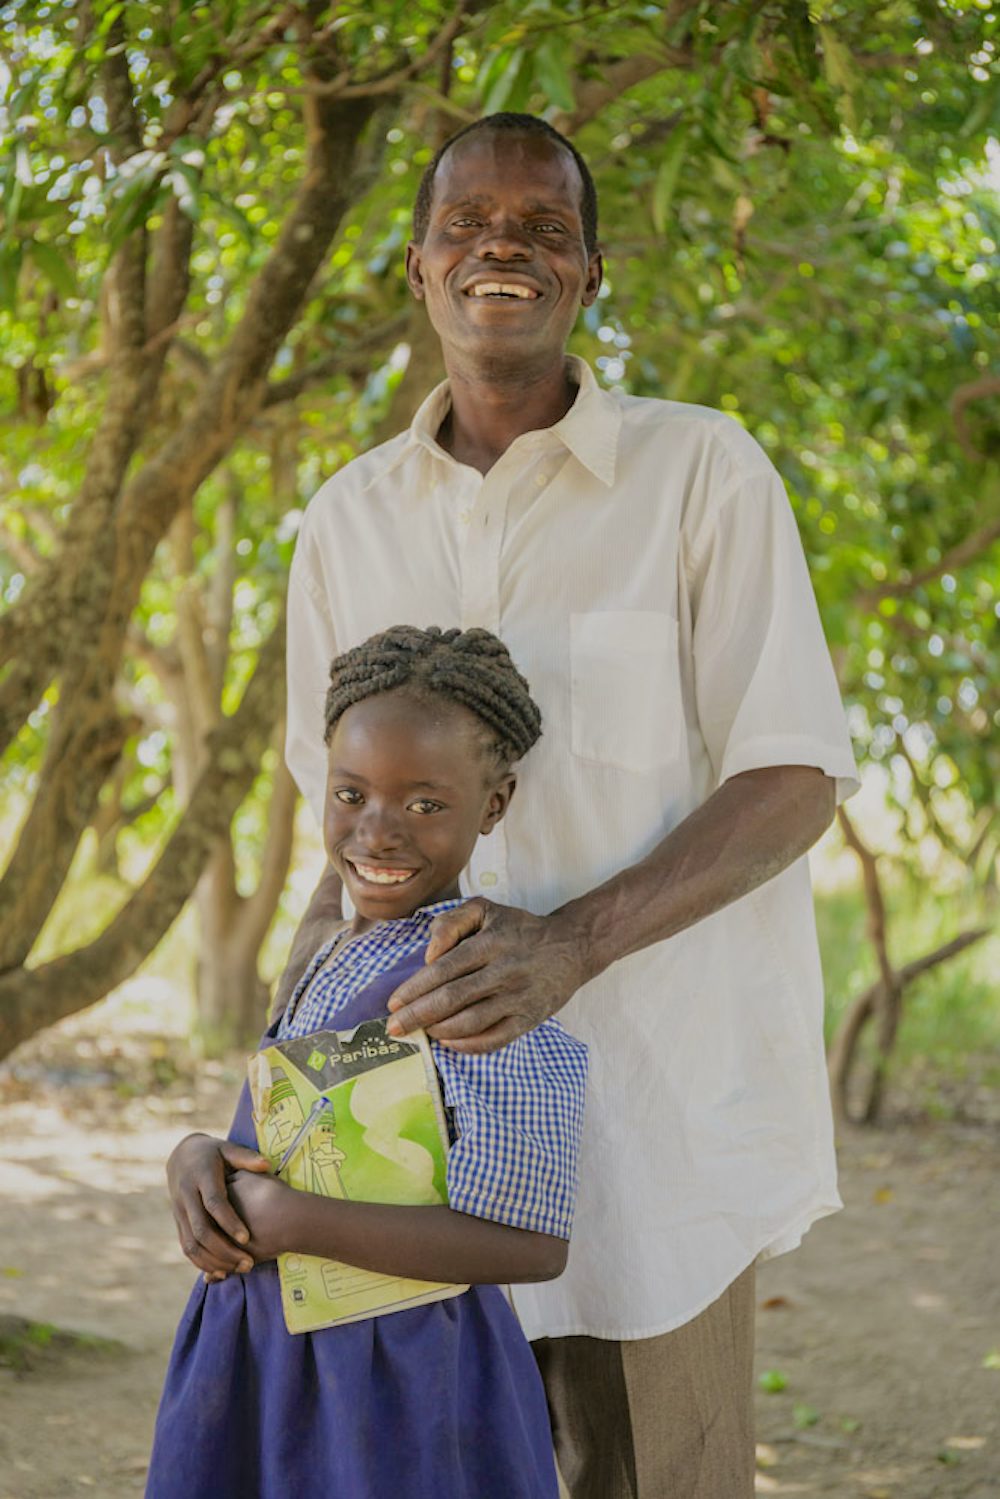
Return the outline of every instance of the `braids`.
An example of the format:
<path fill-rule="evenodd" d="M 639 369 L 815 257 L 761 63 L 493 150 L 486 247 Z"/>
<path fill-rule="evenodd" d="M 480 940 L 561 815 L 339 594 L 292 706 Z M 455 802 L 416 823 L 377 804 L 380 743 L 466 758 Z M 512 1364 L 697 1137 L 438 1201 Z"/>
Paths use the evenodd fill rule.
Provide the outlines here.
<path fill-rule="evenodd" d="M 423 242 L 429 223 L 436 171 L 443 157 L 460 140 L 473 132 L 484 131 L 543 136 L 570 153 L 576 164 L 581 182 L 581 220 L 587 252 L 592 255 L 598 248 L 598 204 L 595 184 L 585 161 L 570 141 L 543 118 L 524 113 L 498 112 L 475 121 L 459 130 L 442 145 L 424 171 L 418 188 L 413 211 L 413 238 L 419 244 Z"/>
<path fill-rule="evenodd" d="M 521 758 L 541 736 L 541 717 L 527 683 L 514 664 L 505 645 L 496 636 L 479 627 L 464 631 L 431 627 L 426 630 L 401 624 L 382 632 L 333 659 L 325 711 L 325 739 L 328 744 L 339 719 L 350 706 L 369 697 L 405 687 L 423 698 L 443 698 L 470 710 L 489 732 L 491 750 L 504 767 Z"/>

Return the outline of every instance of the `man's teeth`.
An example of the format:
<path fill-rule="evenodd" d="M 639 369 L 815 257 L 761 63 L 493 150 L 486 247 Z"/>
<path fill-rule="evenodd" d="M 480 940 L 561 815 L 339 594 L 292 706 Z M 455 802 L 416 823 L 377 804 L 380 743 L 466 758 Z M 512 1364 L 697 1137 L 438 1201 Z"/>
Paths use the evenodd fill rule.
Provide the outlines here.
<path fill-rule="evenodd" d="M 476 297 L 499 295 L 527 300 L 536 298 L 538 293 L 527 287 L 513 283 L 478 283 L 472 289 L 472 294 Z"/>
<path fill-rule="evenodd" d="M 398 884 L 404 882 L 413 876 L 414 870 L 391 870 L 355 863 L 354 868 L 364 879 L 374 883 L 385 884 Z"/>

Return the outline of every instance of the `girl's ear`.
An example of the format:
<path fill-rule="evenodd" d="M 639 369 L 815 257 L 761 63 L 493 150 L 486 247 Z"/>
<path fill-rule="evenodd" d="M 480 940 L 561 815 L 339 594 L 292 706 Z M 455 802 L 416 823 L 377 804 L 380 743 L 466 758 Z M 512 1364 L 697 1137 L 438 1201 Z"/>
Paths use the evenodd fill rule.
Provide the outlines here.
<path fill-rule="evenodd" d="M 516 787 L 516 776 L 508 771 L 490 792 L 479 831 L 481 835 L 488 834 L 504 816 L 508 808 Z"/>

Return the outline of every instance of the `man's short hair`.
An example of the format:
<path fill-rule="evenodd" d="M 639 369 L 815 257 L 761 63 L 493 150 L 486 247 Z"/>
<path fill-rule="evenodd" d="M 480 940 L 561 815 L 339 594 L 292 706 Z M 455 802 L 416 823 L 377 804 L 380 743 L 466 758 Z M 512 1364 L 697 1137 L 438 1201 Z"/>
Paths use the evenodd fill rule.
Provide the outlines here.
<path fill-rule="evenodd" d="M 544 119 L 526 113 L 500 112 L 486 116 L 455 133 L 441 146 L 423 173 L 415 199 L 413 215 L 413 235 L 416 243 L 422 243 L 428 229 L 436 170 L 445 155 L 457 142 L 474 132 L 483 131 L 533 135 L 547 138 L 569 152 L 576 164 L 581 180 L 581 219 L 587 253 L 594 254 L 597 250 L 598 205 L 596 189 L 590 172 L 583 158 L 569 140 Z"/>

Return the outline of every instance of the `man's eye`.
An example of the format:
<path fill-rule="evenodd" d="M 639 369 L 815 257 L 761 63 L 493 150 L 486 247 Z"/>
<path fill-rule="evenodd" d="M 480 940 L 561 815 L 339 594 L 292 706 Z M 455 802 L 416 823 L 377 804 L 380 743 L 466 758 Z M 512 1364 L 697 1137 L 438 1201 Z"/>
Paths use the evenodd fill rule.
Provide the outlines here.
<path fill-rule="evenodd" d="M 554 232 L 558 233 L 562 231 L 563 226 L 557 223 L 547 222 L 538 223 L 533 226 L 536 230 L 544 232 Z"/>
<path fill-rule="evenodd" d="M 411 803 L 409 809 L 423 815 L 427 815 L 442 810 L 442 805 L 435 801 L 426 798 L 422 798 Z"/>
<path fill-rule="evenodd" d="M 463 216 L 452 220 L 453 227 L 463 228 L 466 227 L 477 227 L 480 221 L 470 216 Z"/>
<path fill-rule="evenodd" d="M 337 788 L 334 793 L 335 797 L 340 801 L 349 805 L 358 805 L 362 800 L 361 794 L 355 788 Z"/>

